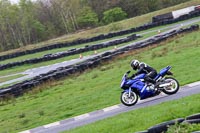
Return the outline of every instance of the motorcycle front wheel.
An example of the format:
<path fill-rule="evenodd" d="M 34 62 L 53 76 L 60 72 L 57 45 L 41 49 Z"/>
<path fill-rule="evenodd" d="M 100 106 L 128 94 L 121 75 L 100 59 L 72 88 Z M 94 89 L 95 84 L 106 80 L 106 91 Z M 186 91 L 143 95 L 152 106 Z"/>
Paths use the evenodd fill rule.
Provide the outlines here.
<path fill-rule="evenodd" d="M 176 93 L 179 89 L 179 85 L 178 81 L 174 78 L 170 77 L 167 77 L 165 80 L 165 82 L 170 83 L 170 85 L 163 88 L 163 92 L 166 94 L 171 95 Z"/>
<path fill-rule="evenodd" d="M 131 94 L 129 98 L 129 93 L 125 91 L 123 93 L 122 91 L 121 97 L 121 101 L 124 105 L 128 106 L 132 106 L 136 104 L 138 100 L 138 96 L 135 92 L 131 91 Z"/>

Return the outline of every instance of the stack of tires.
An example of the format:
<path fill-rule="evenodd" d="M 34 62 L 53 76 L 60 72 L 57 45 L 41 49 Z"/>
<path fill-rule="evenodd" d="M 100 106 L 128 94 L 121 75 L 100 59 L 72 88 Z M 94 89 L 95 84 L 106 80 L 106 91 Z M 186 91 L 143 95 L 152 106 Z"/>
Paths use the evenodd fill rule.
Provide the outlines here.
<path fill-rule="evenodd" d="M 152 22 L 155 23 L 160 23 L 167 24 L 176 22 L 189 19 L 195 17 L 200 16 L 200 10 L 199 6 L 192 6 L 190 7 L 189 7 L 178 10 L 163 14 L 152 17 Z"/>
<path fill-rule="evenodd" d="M 188 124 L 200 124 L 200 113 L 196 114 L 189 116 L 185 118 L 180 118 L 173 120 L 161 123 L 151 127 L 147 130 L 146 131 L 136 132 L 139 133 L 163 133 L 167 131 L 170 126 L 177 124 L 187 123 Z"/>

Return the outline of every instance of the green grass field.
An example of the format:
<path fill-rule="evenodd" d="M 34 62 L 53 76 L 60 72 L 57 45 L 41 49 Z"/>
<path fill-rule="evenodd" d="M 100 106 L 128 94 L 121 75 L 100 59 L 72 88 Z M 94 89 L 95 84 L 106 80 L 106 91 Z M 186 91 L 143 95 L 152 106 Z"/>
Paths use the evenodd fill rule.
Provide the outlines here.
<path fill-rule="evenodd" d="M 85 71 L 84 73 L 74 75 L 59 81 L 51 81 L 36 88 L 31 92 L 19 98 L 11 98 L 4 101 L 0 101 L 0 133 L 13 133 L 25 130 L 82 114 L 97 110 L 117 104 L 121 104 L 119 99 L 121 90 L 119 86 L 123 73 L 131 69 L 129 64 L 132 59 L 136 58 L 153 66 L 158 70 L 168 65 L 173 66 L 172 70 L 182 86 L 183 85 L 200 80 L 200 67 L 196 67 L 200 65 L 200 34 L 198 30 L 197 32 L 177 36 L 162 43 L 157 47 L 153 46 L 124 54 L 113 60 L 103 64 L 97 68 Z M 199 105 L 200 94 L 188 97 L 178 100 L 164 103 L 154 106 L 144 108 L 122 114 L 82 127 L 69 131 L 73 133 L 87 132 L 114 133 L 118 132 L 123 133 L 139 131 L 146 129 L 151 126 L 161 122 L 173 119 L 179 117 L 183 117 L 200 112 L 200 103 Z M 0 53 L 1 55 L 32 48 L 38 47 L 52 43 L 70 41 L 79 38 L 83 38 L 95 36 L 104 33 L 135 27 L 150 21 L 152 16 L 189 6 L 199 4 L 200 0 L 194 0 L 176 6 L 122 21 L 110 24 L 110 25 L 84 31 L 74 34 L 64 36 L 44 42 L 19 49 Z M 21 72 L 28 69 L 56 63 L 80 57 L 79 55 L 75 55 L 56 60 L 32 65 L 25 65 L 20 67 L 16 67 L 7 70 L 1 71 L 1 76 L 14 73 Z M 57 49 L 49 51 L 7 60 L 3 63 L 37 57 L 41 56 L 48 53 L 52 53 L 66 50 L 73 47 L 69 47 L 67 48 Z M 200 130 L 198 125 L 193 125 L 189 131 Z M 83 53 L 84 56 L 93 54 L 94 51 Z M 169 132 L 173 132 L 177 130 L 178 127 L 172 127 Z M 113 49 L 113 47 L 98 50 L 98 53 L 109 49 Z M 77 45 L 76 48 L 82 47 L 89 44 L 84 44 L 82 45 Z M 2 82 L 9 80 L 9 78 L 1 78 Z M 143 39 L 156 33 L 145 35 Z M 99 43 L 105 41 L 105 39 L 97 42 Z M 163 27 L 163 26 L 151 29 L 151 30 Z M 125 43 L 118 46 L 126 45 Z M 13 76 L 11 79 L 17 78 Z"/>
<path fill-rule="evenodd" d="M 37 88 L 32 92 L 16 99 L 12 98 L 11 100 L 1 102 L 0 113 L 0 132 L 4 133 L 7 132 L 13 132 L 20 131 L 51 123 L 60 120 L 83 114 L 89 112 L 100 109 L 120 103 L 119 98 L 121 90 L 120 90 L 119 86 L 121 78 L 124 72 L 131 69 L 129 64 L 132 59 L 136 58 L 153 66 L 158 70 L 168 65 L 173 66 L 172 70 L 180 83 L 182 85 L 200 80 L 200 77 L 195 75 L 200 75 L 200 67 L 196 67 L 200 65 L 200 37 L 199 39 L 200 32 L 196 31 L 188 34 L 177 36 L 162 43 L 157 47 L 154 46 L 131 52 L 121 56 L 92 70 L 88 70 L 81 74 L 74 75 L 65 79 L 55 82 L 50 82 L 45 84 L 39 88 Z M 188 115 L 187 112 L 191 113 L 199 111 L 199 108 L 197 104 L 193 104 L 192 111 L 187 108 L 184 115 Z M 187 98 L 187 103 L 197 102 L 200 95 L 191 98 Z M 139 125 L 138 131 L 159 121 L 155 121 L 146 125 Z M 132 131 L 132 124 L 127 127 L 124 127 L 125 131 Z M 174 108 L 178 110 L 179 102 L 177 102 L 177 108 L 174 103 Z M 161 121 L 166 120 L 172 116 L 158 120 Z M 163 105 L 160 109 L 158 116 L 162 110 Z M 89 128 L 89 133 L 94 130 Z M 122 124 L 124 120 L 120 121 L 117 121 Z M 98 125 L 98 129 L 103 127 Z M 117 126 L 114 122 L 113 125 Z M 156 108 L 155 106 L 150 108 Z M 151 117 L 155 118 L 157 117 L 153 116 Z M 141 119 L 139 116 L 137 119 Z"/>

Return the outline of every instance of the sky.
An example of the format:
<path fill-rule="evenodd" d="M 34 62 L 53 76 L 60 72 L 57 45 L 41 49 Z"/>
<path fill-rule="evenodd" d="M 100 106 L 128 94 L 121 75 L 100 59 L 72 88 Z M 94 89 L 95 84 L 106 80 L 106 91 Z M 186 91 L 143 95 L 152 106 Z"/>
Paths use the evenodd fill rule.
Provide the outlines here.
<path fill-rule="evenodd" d="M 18 0 L 10 0 L 12 4 L 13 3 L 18 3 L 20 1 Z"/>
<path fill-rule="evenodd" d="M 17 3 L 21 0 L 10 0 L 12 4 L 13 3 Z M 37 1 L 35 0 L 30 0 L 33 1 Z"/>

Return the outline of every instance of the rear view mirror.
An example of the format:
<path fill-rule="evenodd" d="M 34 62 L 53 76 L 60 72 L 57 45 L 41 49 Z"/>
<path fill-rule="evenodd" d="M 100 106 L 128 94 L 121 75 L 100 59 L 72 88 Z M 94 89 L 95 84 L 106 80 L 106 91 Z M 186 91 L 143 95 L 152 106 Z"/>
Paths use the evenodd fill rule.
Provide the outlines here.
<path fill-rule="evenodd" d="M 127 75 L 128 74 L 132 71 L 127 71 Z"/>

